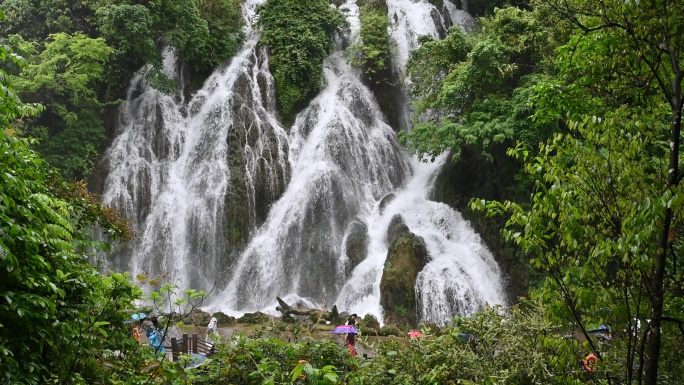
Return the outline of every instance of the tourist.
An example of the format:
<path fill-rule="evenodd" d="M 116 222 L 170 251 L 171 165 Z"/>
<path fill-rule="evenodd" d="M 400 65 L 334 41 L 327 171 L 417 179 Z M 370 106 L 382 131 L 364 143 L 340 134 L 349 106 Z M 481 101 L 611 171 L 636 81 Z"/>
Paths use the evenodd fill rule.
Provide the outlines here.
<path fill-rule="evenodd" d="M 212 317 L 207 327 L 206 341 L 208 342 L 212 342 L 212 340 L 217 339 L 218 335 L 217 324 L 217 319 L 214 317 Z"/>
<path fill-rule="evenodd" d="M 355 349 L 355 345 L 356 335 L 358 333 L 347 333 L 346 338 L 347 345 L 351 347 L 350 348 L 354 353 Z M 346 325 L 356 327 L 357 323 L 357 314 L 353 314 L 351 315 L 350 315 L 346 323 Z"/>
<path fill-rule="evenodd" d="M 151 320 L 152 324 L 148 330 L 147 334 L 150 340 L 150 346 L 155 350 L 155 354 L 163 356 L 166 352 L 163 345 L 164 333 L 159 324 L 157 317 L 152 317 Z"/>

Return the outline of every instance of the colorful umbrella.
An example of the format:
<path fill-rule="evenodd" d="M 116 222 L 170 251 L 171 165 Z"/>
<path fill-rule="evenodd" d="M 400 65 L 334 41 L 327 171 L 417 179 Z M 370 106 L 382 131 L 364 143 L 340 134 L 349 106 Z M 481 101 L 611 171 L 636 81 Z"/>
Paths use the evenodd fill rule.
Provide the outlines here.
<path fill-rule="evenodd" d="M 136 313 L 131 316 L 131 319 L 135 321 L 142 320 L 143 320 L 148 316 L 144 313 Z"/>
<path fill-rule="evenodd" d="M 411 339 L 415 338 L 423 336 L 421 335 L 423 334 L 419 331 L 415 330 L 412 330 L 408 332 L 408 334 Z"/>
<path fill-rule="evenodd" d="M 332 333 L 337 334 L 357 333 L 358 332 L 356 328 L 351 325 L 342 325 L 335 327 L 332 331 Z"/>

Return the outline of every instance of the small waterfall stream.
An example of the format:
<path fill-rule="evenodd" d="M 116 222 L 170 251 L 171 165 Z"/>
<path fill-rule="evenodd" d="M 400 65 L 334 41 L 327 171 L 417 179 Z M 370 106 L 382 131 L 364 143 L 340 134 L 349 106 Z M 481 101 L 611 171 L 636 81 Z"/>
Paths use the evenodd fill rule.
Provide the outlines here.
<path fill-rule="evenodd" d="M 118 134 L 102 161 L 108 171 L 102 202 L 118 208 L 135 221 L 139 239 L 117 248 L 106 257 L 108 266 L 137 273 L 163 274 L 180 286 L 208 290 L 216 285 L 216 291 L 208 300 L 209 308 L 235 314 L 258 310 L 274 311 L 276 295 L 292 302 L 302 301 L 309 306 L 337 305 L 339 309 L 374 314 L 382 321 L 379 287 L 387 251 L 387 228 L 393 215 L 401 214 L 411 231 L 424 238 L 430 259 L 416 280 L 416 294 L 422 320 L 445 324 L 456 314 L 470 314 L 486 303 L 504 303 L 499 270 L 487 248 L 458 213 L 445 205 L 428 200 L 433 180 L 446 160 L 444 155 L 432 164 L 420 163 L 400 148 L 371 91 L 361 82 L 361 73 L 347 64 L 340 47 L 324 62 L 325 88 L 297 117 L 289 131 L 280 124 L 276 115 L 274 88 L 266 50 L 257 48 L 258 35 L 250 30 L 243 50 L 224 68 L 216 71 L 188 102 L 181 93 L 165 96 L 147 86 L 142 69 L 133 81 L 126 103 L 122 106 Z M 425 0 L 388 0 L 392 38 L 397 48 L 395 72 L 401 73 L 419 34 L 442 35 L 457 16 L 465 29 L 470 20 L 450 3 L 442 14 Z M 368 246 L 365 260 L 353 265 L 346 252 L 346 241 L 359 227 L 367 229 Z M 358 8 L 353 0 L 344 4 L 351 27 L 351 41 L 358 39 Z M 165 73 L 183 83 L 172 50 L 165 51 Z M 242 8 L 246 20 L 253 20 L 255 7 L 265 0 L 247 0 Z M 379 202 L 389 192 L 397 197 L 380 211 Z"/>

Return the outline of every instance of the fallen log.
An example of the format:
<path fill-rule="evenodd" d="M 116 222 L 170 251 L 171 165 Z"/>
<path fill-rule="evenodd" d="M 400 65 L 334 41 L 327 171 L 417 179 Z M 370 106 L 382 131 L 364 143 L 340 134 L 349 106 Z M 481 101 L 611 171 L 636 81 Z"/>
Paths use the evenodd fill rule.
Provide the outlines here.
<path fill-rule="evenodd" d="M 306 315 L 304 316 L 316 315 L 320 318 L 327 319 L 331 319 L 331 312 L 319 309 L 311 308 L 296 308 L 289 305 L 279 297 L 275 297 L 280 305 L 276 307 L 276 310 L 280 312 L 284 315 Z"/>

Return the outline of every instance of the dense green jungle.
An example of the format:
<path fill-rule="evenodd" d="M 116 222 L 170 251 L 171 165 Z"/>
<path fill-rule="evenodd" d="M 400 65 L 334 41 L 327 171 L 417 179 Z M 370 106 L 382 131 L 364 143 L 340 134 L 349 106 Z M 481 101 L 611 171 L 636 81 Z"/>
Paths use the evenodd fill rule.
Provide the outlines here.
<path fill-rule="evenodd" d="M 198 88 L 210 73 L 237 53 L 244 39 L 241 0 L 3 0 L 0 6 L 0 384 L 10 384 L 684 384 L 684 268 L 682 119 L 684 66 L 684 2 L 677 0 L 470 0 L 467 9 L 479 22 L 472 34 L 452 27 L 443 39 L 422 37 L 407 66 L 414 119 L 412 130 L 397 133 L 401 144 L 427 162 L 446 151 L 452 158 L 437 186 L 439 199 L 462 212 L 484 238 L 511 281 L 511 307 L 487 307 L 473 317 L 458 317 L 447 327 L 419 324 L 423 337 L 368 340 L 369 335 L 403 335 L 409 330 L 362 320 L 359 342 L 373 352 L 372 358 L 353 357 L 334 340 L 318 338 L 314 332 L 323 318 L 343 323 L 334 313 L 295 323 L 290 319 L 267 319 L 238 338 L 219 340 L 212 358 L 191 370 L 131 338 L 129 319 L 139 311 L 176 314 L 159 320 L 166 329 L 191 324 L 191 310 L 201 305 L 206 293 L 127 273 L 104 272 L 89 263 L 91 254 L 110 247 L 91 235 L 95 225 L 114 239 L 133 242 L 136 235 L 119 212 L 101 204 L 88 188 L 96 163 L 112 135 L 112 122 L 132 75 L 146 64 L 146 79 L 162 92 L 173 93 L 177 85 L 161 71 L 161 47 L 174 46 L 187 74 L 188 92 Z M 347 27 L 337 0 L 267 0 L 257 9 L 257 26 L 269 51 L 281 118 L 287 125 L 321 88 L 322 61 L 332 49 L 334 36 Z M 349 62 L 363 69 L 368 84 L 380 93 L 390 81 L 387 4 L 382 0 L 356 0 L 361 9 L 361 43 L 347 49 Z M 599 325 L 611 325 L 610 334 L 595 333 Z"/>

